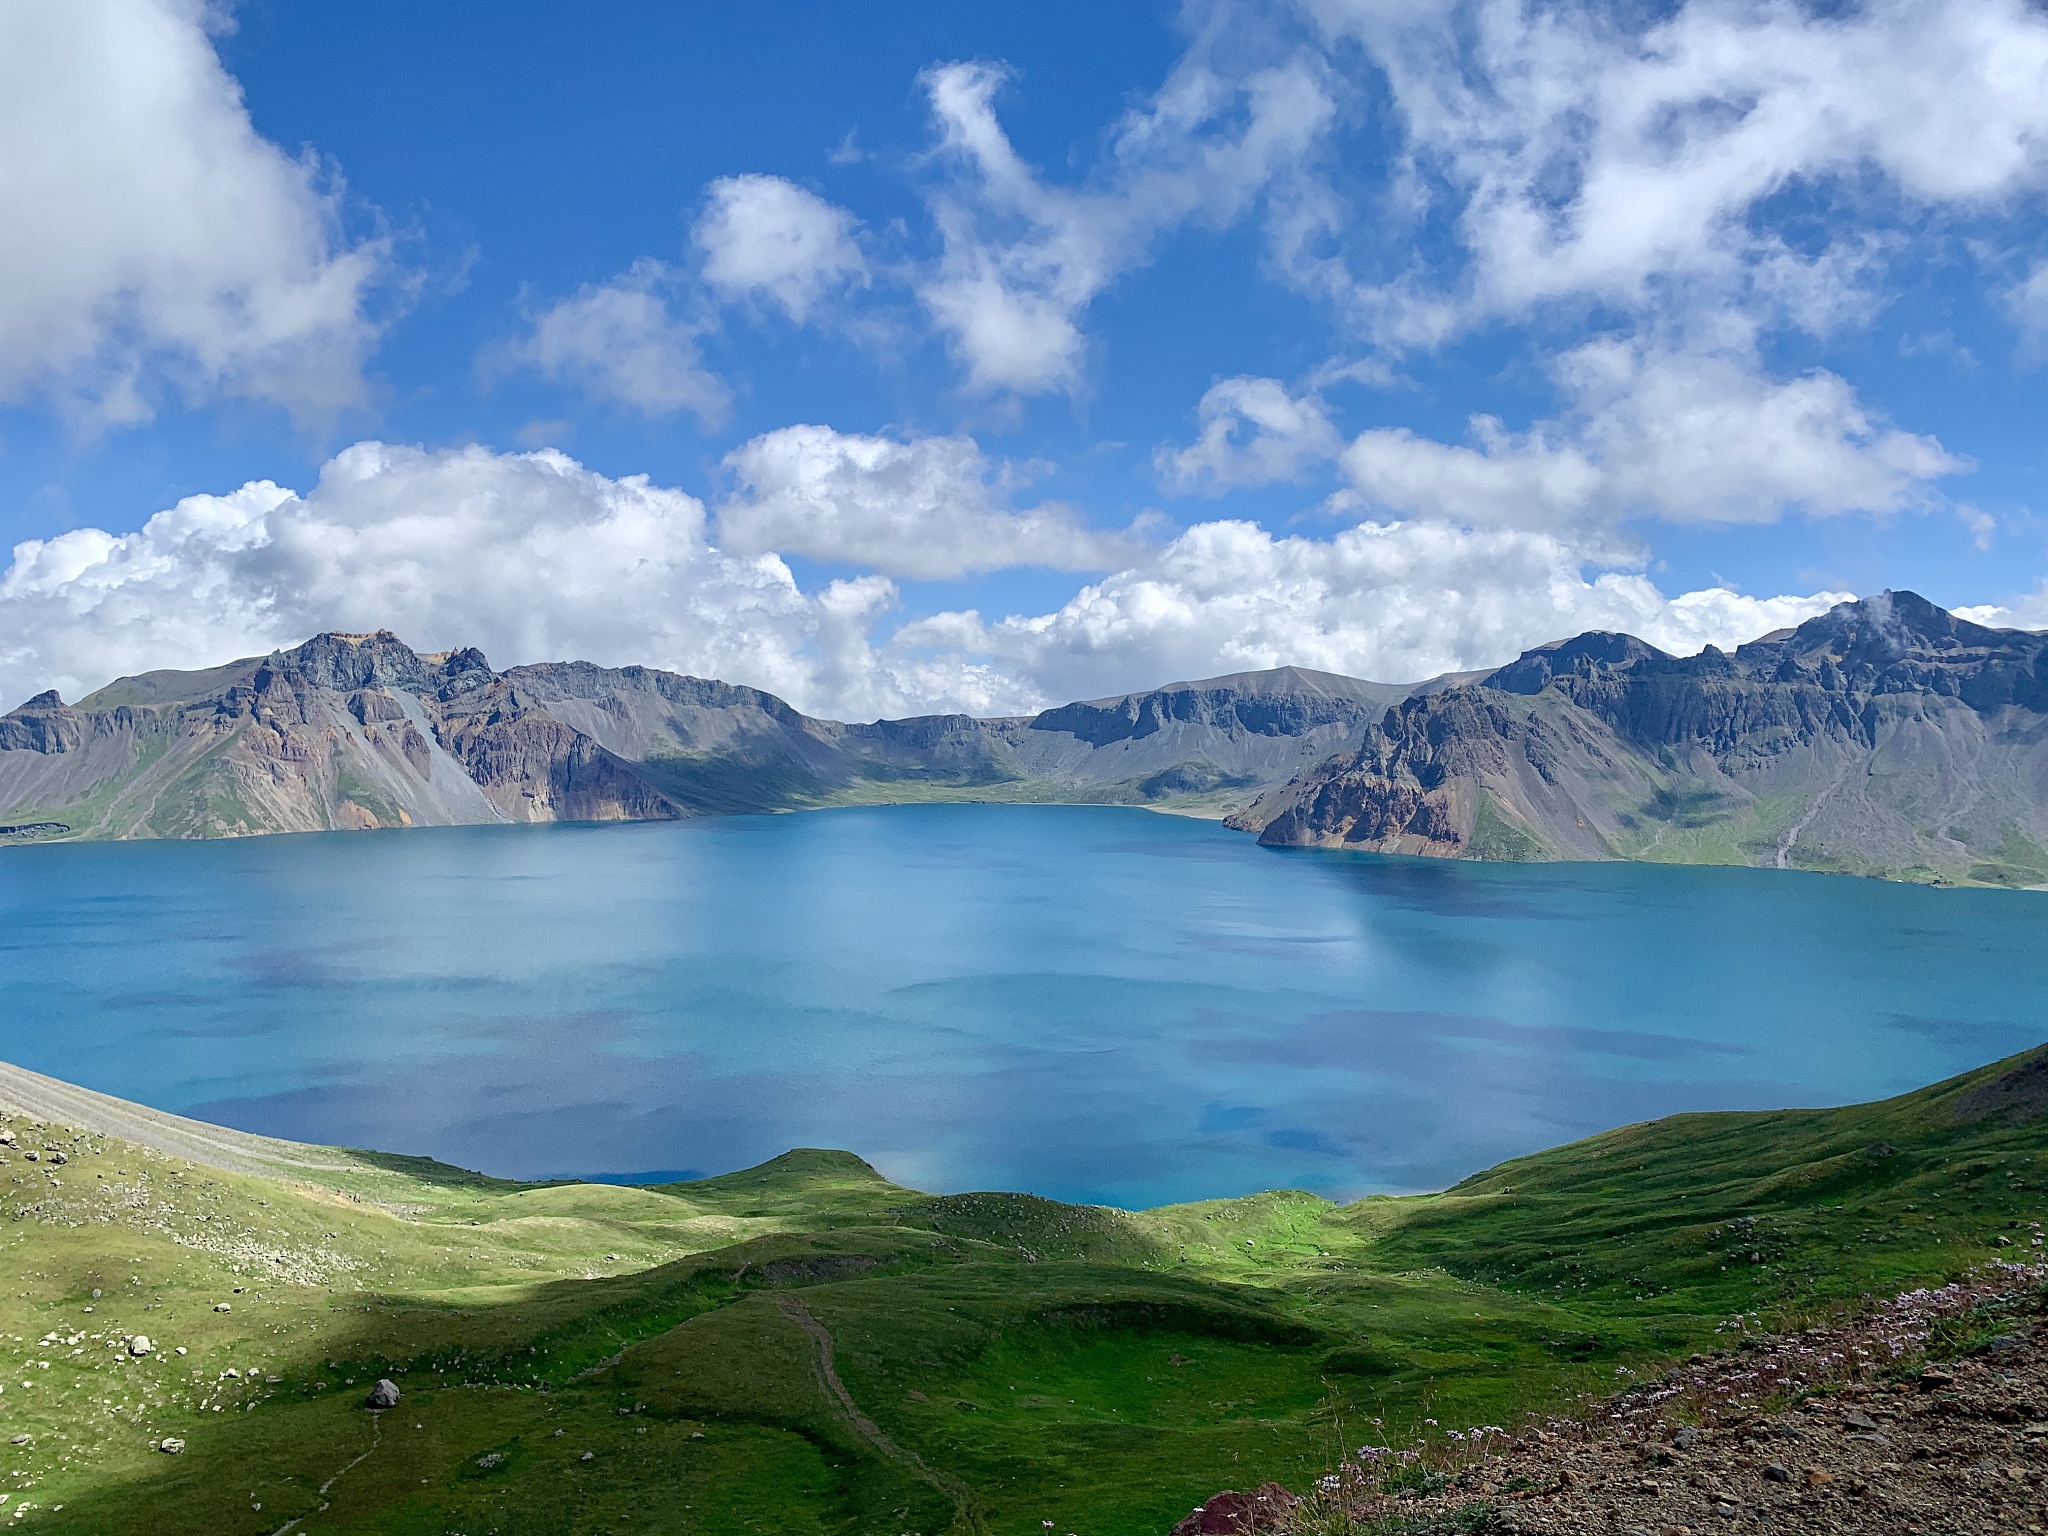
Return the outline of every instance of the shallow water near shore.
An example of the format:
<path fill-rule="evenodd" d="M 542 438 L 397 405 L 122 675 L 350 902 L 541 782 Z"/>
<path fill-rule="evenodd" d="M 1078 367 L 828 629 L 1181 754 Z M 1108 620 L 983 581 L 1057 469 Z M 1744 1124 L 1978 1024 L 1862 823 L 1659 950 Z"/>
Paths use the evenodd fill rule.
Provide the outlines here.
<path fill-rule="evenodd" d="M 443 829 L 190 843 L 86 844 L 0 851 L 0 1058 L 160 1108 L 294 1139 L 421 1153 L 503 1175 L 735 1169 L 797 1145 L 847 1147 L 922 1189 L 1006 1188 L 1135 1207 L 1291 1185 L 1339 1196 L 1438 1187 L 1503 1158 L 1671 1111 L 1838 1104 L 1901 1092 L 2048 1039 L 2048 894 L 1938 890 L 1785 872 L 1608 864 L 1516 866 L 1268 850 L 1215 824 L 1117 808 L 941 805 L 653 824 Z"/>

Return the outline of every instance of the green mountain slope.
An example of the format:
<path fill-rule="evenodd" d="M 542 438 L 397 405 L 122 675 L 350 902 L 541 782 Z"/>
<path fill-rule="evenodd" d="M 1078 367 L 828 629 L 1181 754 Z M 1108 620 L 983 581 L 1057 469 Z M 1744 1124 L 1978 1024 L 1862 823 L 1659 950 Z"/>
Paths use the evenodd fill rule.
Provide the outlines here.
<path fill-rule="evenodd" d="M 1312 1479 L 1362 1433 L 1399 1443 L 1421 1424 L 1505 1423 L 1752 1324 L 1942 1275 L 2030 1242 L 2048 1213 L 2048 1049 L 1895 1100 L 1840 1110 L 1675 1117 L 1502 1165 L 1441 1194 L 1336 1206 L 1296 1191 L 1132 1213 L 995 1193 L 933 1197 L 894 1185 L 849 1153 L 797 1152 L 737 1175 L 660 1188 L 508 1183 L 417 1160 L 240 1138 L 14 1075 L 0 1094 L 45 1116 L 8 1112 L 0 1236 L 0 1482 L 23 1526 L 98 1533 L 441 1532 L 1018 1532 L 1160 1533 L 1218 1486 Z M 401 1385 L 400 1406 L 373 1416 L 361 1399 L 380 1376 Z M 169 1152 L 102 1133 L 103 1121 Z"/>

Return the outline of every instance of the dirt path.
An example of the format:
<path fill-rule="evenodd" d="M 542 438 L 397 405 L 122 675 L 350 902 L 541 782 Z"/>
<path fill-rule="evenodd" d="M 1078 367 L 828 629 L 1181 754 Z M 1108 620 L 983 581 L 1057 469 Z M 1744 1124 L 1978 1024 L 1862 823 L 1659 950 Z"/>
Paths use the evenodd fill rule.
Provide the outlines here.
<path fill-rule="evenodd" d="M 858 1407 L 835 1369 L 833 1337 L 797 1297 L 785 1294 L 774 1297 L 775 1306 L 810 1337 L 816 1352 L 814 1360 L 821 1384 L 840 1408 L 856 1432 L 886 1458 L 909 1470 L 918 1478 L 946 1495 L 955 1505 L 959 1521 L 978 1536 L 985 1536 L 986 1527 L 974 1506 L 971 1490 L 960 1480 L 928 1465 L 915 1453 L 897 1444 Z"/>
<path fill-rule="evenodd" d="M 381 1414 L 372 1414 L 371 1419 L 373 1433 L 372 1446 L 349 1462 L 319 1487 L 318 1494 L 323 1500 L 316 1513 L 326 1510 L 329 1506 L 324 1500 L 331 1488 L 346 1474 L 374 1454 L 381 1445 Z M 311 1516 L 302 1515 L 287 1522 L 271 1536 L 285 1536 Z"/>

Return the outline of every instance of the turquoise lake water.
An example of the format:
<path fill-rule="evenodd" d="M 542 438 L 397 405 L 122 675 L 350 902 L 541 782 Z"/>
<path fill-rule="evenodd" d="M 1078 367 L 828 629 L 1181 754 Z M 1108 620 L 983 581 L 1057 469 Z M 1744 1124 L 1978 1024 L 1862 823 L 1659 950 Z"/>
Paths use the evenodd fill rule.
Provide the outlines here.
<path fill-rule="evenodd" d="M 1796 873 L 1622 865 L 1505 866 L 1267 850 L 1216 825 L 1127 809 L 930 805 L 640 825 L 493 828 L 12 849 L 0 854 L 0 1057 L 113 1094 L 259 1132 L 429 1155 L 500 1174 L 726 1171 L 799 1145 L 847 1147 L 923 1189 L 1005 1188 L 1133 1206 L 1295 1185 L 1338 1195 L 1439 1186 L 1503 1158 L 1672 1110 L 1842 1103 L 1903 1091 L 2048 1039 L 2048 894 L 1934 890 Z"/>

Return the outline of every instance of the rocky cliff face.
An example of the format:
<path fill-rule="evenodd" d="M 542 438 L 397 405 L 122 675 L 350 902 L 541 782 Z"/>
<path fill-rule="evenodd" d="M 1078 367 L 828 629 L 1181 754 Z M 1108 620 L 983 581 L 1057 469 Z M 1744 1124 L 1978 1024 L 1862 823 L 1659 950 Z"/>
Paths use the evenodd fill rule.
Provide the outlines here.
<path fill-rule="evenodd" d="M 1364 732 L 1358 745 L 1319 764 L 1231 819 L 1272 845 L 1345 847 L 1440 856 L 1541 859 L 1635 858 L 1792 866 L 1909 878 L 2027 885 L 2048 883 L 2048 635 L 1976 627 L 1904 591 L 1854 603 L 1729 653 L 1673 658 L 1627 635 L 1591 634 L 1533 651 L 1473 684 L 1409 698 Z"/>
<path fill-rule="evenodd" d="M 504 821 L 655 819 L 868 800 L 949 798 L 1126 801 L 1218 812 L 1233 808 L 1349 742 L 1410 690 L 1292 669 L 1191 683 L 1005 721 L 946 716 L 852 725 L 809 718 L 763 691 L 642 668 L 566 663 L 493 670 L 477 650 L 422 655 L 383 633 L 320 636 L 295 649 L 194 673 L 158 672 L 119 681 L 73 707 L 46 693 L 0 719 L 0 839 L 183 837 Z"/>

